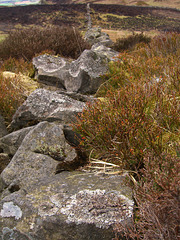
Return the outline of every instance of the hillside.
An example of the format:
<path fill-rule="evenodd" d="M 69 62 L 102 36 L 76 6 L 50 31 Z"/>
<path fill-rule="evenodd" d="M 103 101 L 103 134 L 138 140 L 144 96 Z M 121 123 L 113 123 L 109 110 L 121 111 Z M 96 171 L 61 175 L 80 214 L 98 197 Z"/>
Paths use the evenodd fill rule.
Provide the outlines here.
<path fill-rule="evenodd" d="M 93 26 L 99 26 L 104 29 L 110 30 L 127 31 L 125 30 L 134 31 L 173 31 L 180 32 L 180 10 L 176 9 L 166 8 L 144 7 L 118 5 L 108 4 L 110 5 L 96 4 L 91 4 Z M 0 9 L 0 33 L 8 33 L 11 29 L 23 28 L 28 26 L 37 25 L 45 26 L 50 25 L 66 25 L 78 27 L 79 29 L 84 30 L 87 24 L 86 19 L 86 4 L 55 4 L 53 5 L 42 5 L 20 6 L 9 8 L 5 7 Z"/>
<path fill-rule="evenodd" d="M 176 0 L 173 1 L 169 0 L 88 0 L 90 1 L 84 0 L 47 0 L 47 1 L 61 4 L 64 3 L 85 3 L 102 4 L 113 4 L 117 5 L 117 4 L 129 6 L 149 6 L 162 7 L 175 8 L 180 9 L 180 1 Z"/>

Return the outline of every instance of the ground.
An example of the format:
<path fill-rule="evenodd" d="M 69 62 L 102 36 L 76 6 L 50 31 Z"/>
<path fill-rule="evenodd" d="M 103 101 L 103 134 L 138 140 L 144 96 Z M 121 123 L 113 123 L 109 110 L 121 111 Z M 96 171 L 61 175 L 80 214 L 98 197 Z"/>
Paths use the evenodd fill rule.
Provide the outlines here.
<path fill-rule="evenodd" d="M 171 31 L 180 32 L 180 9 L 165 8 L 149 7 L 151 1 L 143 1 L 148 3 L 147 7 L 131 6 L 123 5 L 91 4 L 92 18 L 93 26 L 99 26 L 109 34 L 113 41 L 118 37 L 122 37 L 137 31 L 138 32 L 144 32 L 152 36 L 160 32 Z M 82 31 L 86 31 L 87 24 L 86 15 L 86 4 L 53 4 L 49 5 L 34 5 L 28 6 L 8 7 L 0 8 L 0 41 L 13 29 L 21 29 L 25 27 L 30 27 L 34 25 L 46 26 L 47 25 L 68 25 L 78 27 Z M 157 4 L 161 5 L 171 1 L 161 1 L 157 0 Z M 124 1 L 128 4 L 132 3 L 134 1 Z M 175 6 L 178 8 L 178 2 Z"/>

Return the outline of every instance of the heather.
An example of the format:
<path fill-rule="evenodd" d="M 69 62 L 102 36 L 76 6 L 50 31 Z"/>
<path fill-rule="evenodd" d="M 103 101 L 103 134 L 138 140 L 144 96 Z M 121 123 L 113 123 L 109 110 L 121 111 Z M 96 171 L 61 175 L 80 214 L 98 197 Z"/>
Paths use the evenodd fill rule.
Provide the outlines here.
<path fill-rule="evenodd" d="M 116 226 L 117 240 L 120 233 L 124 232 L 127 239 L 178 239 L 179 183 L 179 156 L 180 158 L 179 133 L 180 122 L 179 113 L 179 79 L 180 69 L 179 65 L 180 41 L 180 35 L 175 33 L 169 33 L 154 38 L 151 42 L 147 44 L 143 43 L 137 44 L 133 50 L 120 53 L 117 61 L 110 63 L 110 70 L 104 77 L 104 82 L 99 89 L 96 95 L 99 99 L 88 106 L 78 118 L 75 128 L 82 137 L 81 146 L 89 152 L 90 158 L 99 160 L 110 163 L 115 163 L 122 170 L 129 173 L 130 178 L 134 180 L 135 185 L 134 192 L 137 208 L 134 218 L 134 224 L 131 229 L 121 226 Z"/>
<path fill-rule="evenodd" d="M 149 43 L 151 39 L 142 33 L 138 34 L 139 33 L 133 33 L 133 34 L 125 38 L 118 38 L 115 43 L 114 43 L 112 47 L 115 51 L 119 51 L 119 52 L 130 49 L 133 49 L 134 46 L 139 43 Z"/>
<path fill-rule="evenodd" d="M 82 144 L 91 151 L 92 149 L 96 157 L 105 159 L 108 161 L 114 162 L 126 169 L 137 170 L 143 166 L 143 157 L 145 152 L 151 150 L 158 156 L 165 151 L 174 153 L 174 143 L 178 142 L 179 126 L 179 64 L 178 59 L 180 38 L 178 34 L 169 34 L 154 39 L 150 45 L 138 45 L 134 51 L 120 54 L 118 61 L 111 63 L 109 73 L 104 77 L 106 81 L 100 88 L 97 94 L 100 99 L 92 105 L 90 104 L 78 120 L 77 129 L 85 140 Z"/>
<path fill-rule="evenodd" d="M 89 48 L 89 46 L 83 39 L 80 33 L 76 28 L 72 27 L 65 27 L 52 26 L 48 27 L 34 27 L 11 31 L 6 39 L 0 43 L 0 58 L 5 59 L 11 58 L 30 60 L 37 54 L 42 52 L 46 50 L 51 51 L 55 54 L 58 55 L 71 58 L 77 58 L 81 54 L 84 49 Z"/>
<path fill-rule="evenodd" d="M 141 173 L 142 175 L 140 180 L 135 184 L 134 191 L 134 197 L 137 207 L 135 211 L 134 217 L 134 221 L 132 225 L 128 227 L 123 225 L 116 225 L 115 229 L 116 233 L 116 237 L 115 240 L 119 239 L 120 235 L 125 233 L 125 239 L 131 240 L 148 239 L 153 239 L 157 240 L 161 239 L 166 240 L 175 240 L 179 239 L 179 216 L 180 212 L 179 203 L 179 186 L 180 182 L 179 171 L 180 165 L 179 156 L 172 156 L 166 153 L 158 157 L 155 156 L 151 153 L 147 153 L 144 162 L 145 166 Z"/>

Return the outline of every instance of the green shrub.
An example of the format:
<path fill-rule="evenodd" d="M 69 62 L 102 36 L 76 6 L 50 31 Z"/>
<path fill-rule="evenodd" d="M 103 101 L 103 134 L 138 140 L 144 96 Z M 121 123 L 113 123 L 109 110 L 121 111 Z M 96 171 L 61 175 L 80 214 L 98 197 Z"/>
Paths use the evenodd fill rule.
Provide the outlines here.
<path fill-rule="evenodd" d="M 52 50 L 56 54 L 66 57 L 77 58 L 81 53 L 85 49 L 89 47 L 89 46 L 83 39 L 80 33 L 77 29 L 69 27 L 59 27 L 53 26 L 51 27 L 42 28 L 38 27 L 34 27 L 26 29 L 12 31 L 9 35 L 4 41 L 0 43 L 0 58 L 7 59 L 11 57 L 16 59 L 23 58 L 26 60 L 30 60 L 36 55 L 34 54 L 40 53 L 45 50 Z"/>
<path fill-rule="evenodd" d="M 125 50 L 132 49 L 137 43 L 141 43 L 141 42 L 145 43 L 149 43 L 150 42 L 150 38 L 146 36 L 142 33 L 138 34 L 135 34 L 131 35 L 126 38 L 118 38 L 114 44 L 113 44 L 112 48 L 115 50 L 120 52 Z"/>

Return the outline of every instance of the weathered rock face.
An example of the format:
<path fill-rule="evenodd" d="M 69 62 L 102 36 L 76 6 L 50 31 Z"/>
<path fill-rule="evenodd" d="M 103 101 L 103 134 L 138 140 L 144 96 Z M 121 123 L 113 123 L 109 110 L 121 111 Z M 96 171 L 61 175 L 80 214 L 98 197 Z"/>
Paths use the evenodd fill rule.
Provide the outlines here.
<path fill-rule="evenodd" d="M 70 68 L 66 75 L 65 86 L 66 90 L 70 92 L 79 92 L 84 94 L 87 93 L 95 93 L 102 82 L 101 75 L 105 74 L 107 72 L 108 68 L 108 59 L 97 54 L 91 50 L 85 50 L 77 60 L 71 62 Z"/>
<path fill-rule="evenodd" d="M 58 93 L 42 89 L 37 89 L 31 94 L 23 104 L 16 112 L 13 118 L 11 125 L 10 125 L 12 129 L 16 129 L 24 127 L 28 124 L 29 124 L 42 121 L 55 121 L 57 120 L 64 123 L 68 123 L 74 121 L 77 114 L 78 113 L 82 111 L 85 106 L 85 103 L 78 101 L 75 100 L 69 97 L 62 94 L 58 94 Z"/>
<path fill-rule="evenodd" d="M 35 78 L 36 78 L 40 81 L 47 84 L 54 85 L 63 89 L 64 89 L 64 83 L 65 75 L 69 68 L 69 64 L 70 64 L 68 61 L 61 57 L 53 56 L 44 54 L 33 58 L 33 64 L 35 68 L 36 72 Z"/>
<path fill-rule="evenodd" d="M 33 127 L 27 127 L 11 133 L 1 138 L 0 139 L 0 148 L 2 152 L 12 156 L 14 155 L 20 146 L 24 138 L 29 132 L 29 131 L 33 129 Z"/>
<path fill-rule="evenodd" d="M 0 114 L 0 138 L 8 134 L 8 132 L 5 125 L 4 120 L 4 119 Z"/>
<path fill-rule="evenodd" d="M 87 41 L 91 44 L 100 43 L 106 46 L 111 46 L 113 43 L 111 39 L 110 40 L 109 35 L 103 32 L 101 32 L 101 28 L 99 27 L 93 27 L 95 28 L 91 28 L 85 33 L 85 37 L 84 37 L 86 41 Z"/>
<path fill-rule="evenodd" d="M 124 178 L 120 176 L 96 175 L 75 171 L 73 172 L 63 172 L 52 177 L 48 177 L 35 185 L 32 185 L 24 191 L 23 189 L 15 192 L 3 198 L 0 203 L 0 218 L 1 226 L 0 235 L 3 240 L 12 238 L 16 240 L 50 240 L 68 240 L 72 239 L 77 240 L 82 240 L 86 239 L 93 240 L 97 240 L 101 239 L 108 240 L 113 239 L 112 224 L 123 221 L 130 221 L 132 216 L 133 201 L 131 199 L 131 190 L 125 186 L 123 182 Z"/>
<path fill-rule="evenodd" d="M 78 59 L 73 61 L 70 63 L 65 62 L 64 58 L 57 58 L 50 56 L 44 55 L 37 57 L 33 59 L 33 63 L 36 69 L 37 73 L 37 79 L 47 84 L 59 86 L 68 92 L 76 92 L 86 94 L 86 93 L 90 94 L 94 94 L 102 83 L 101 75 L 105 74 L 108 69 L 108 62 L 112 60 L 118 53 L 109 48 L 104 46 L 100 44 L 96 44 L 91 50 L 86 50 L 82 53 Z"/>
<path fill-rule="evenodd" d="M 25 189 L 28 186 L 38 182 L 48 177 L 52 176 L 56 174 L 58 167 L 58 173 L 66 167 L 61 163 L 74 163 L 77 167 L 80 161 L 82 161 L 82 165 L 84 159 L 80 159 L 80 156 L 78 156 L 74 148 L 71 147 L 66 141 L 63 130 L 63 126 L 59 124 L 55 123 L 41 122 L 30 131 L 26 136 L 22 142 L 16 153 L 9 164 L 4 170 L 1 175 L 1 177 L 4 183 L 11 188 L 16 185 Z"/>
<path fill-rule="evenodd" d="M 108 47 L 101 44 L 101 43 L 97 43 L 93 45 L 91 49 L 94 52 L 100 56 L 108 59 L 108 61 L 114 61 L 116 60 L 118 55 L 119 55 L 119 52 L 116 51 Z"/>

